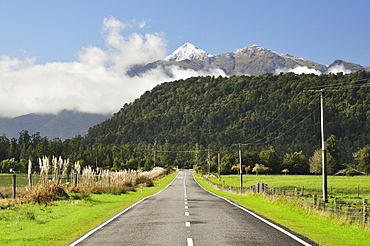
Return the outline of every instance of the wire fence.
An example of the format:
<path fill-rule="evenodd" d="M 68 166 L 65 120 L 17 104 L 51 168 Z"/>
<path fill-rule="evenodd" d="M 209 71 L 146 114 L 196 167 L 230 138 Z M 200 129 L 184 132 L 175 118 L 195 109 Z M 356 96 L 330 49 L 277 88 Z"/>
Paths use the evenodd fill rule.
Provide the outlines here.
<path fill-rule="evenodd" d="M 229 193 L 241 195 L 256 194 L 263 194 L 268 197 L 275 198 L 283 196 L 289 199 L 295 199 L 300 205 L 302 207 L 309 210 L 314 210 L 337 217 L 337 218 L 349 220 L 352 223 L 357 223 L 362 224 L 365 226 L 369 226 L 369 213 L 370 211 L 367 199 L 350 199 L 334 197 L 335 198 L 328 198 L 328 202 L 323 201 L 322 197 L 316 195 L 306 194 L 305 193 L 304 187 L 291 189 L 287 189 L 270 187 L 264 183 L 260 183 L 247 187 L 239 188 L 241 187 L 235 187 L 214 183 L 206 178 L 203 179 L 210 185 L 220 190 L 229 192 Z"/>

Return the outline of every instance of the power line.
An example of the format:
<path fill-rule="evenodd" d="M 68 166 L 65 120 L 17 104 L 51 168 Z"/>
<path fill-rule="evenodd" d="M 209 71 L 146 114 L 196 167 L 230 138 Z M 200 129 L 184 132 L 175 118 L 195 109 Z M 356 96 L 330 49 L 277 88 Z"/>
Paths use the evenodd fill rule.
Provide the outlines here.
<path fill-rule="evenodd" d="M 241 145 L 261 144 L 265 144 L 273 141 L 285 135 L 289 132 L 295 128 L 309 117 L 319 109 L 320 107 L 317 108 L 306 117 L 294 126 L 278 136 L 274 139 L 262 141 L 276 132 L 280 131 L 282 129 L 293 120 L 300 115 L 300 113 L 308 107 L 316 98 L 315 98 L 304 107 L 295 115 L 291 118 L 284 124 L 276 130 L 269 133 L 264 137 L 254 140 L 256 141 L 248 142 L 255 138 L 264 131 L 277 120 L 280 116 L 284 114 L 285 112 L 295 100 L 295 97 L 286 108 L 279 114 L 265 127 L 256 135 L 246 140 L 246 142 Z M 366 78 L 368 79 L 363 79 L 355 81 L 344 82 L 331 85 L 327 85 L 311 87 L 306 87 L 299 93 L 295 96 L 297 97 L 303 92 L 318 92 L 322 90 L 333 92 L 343 89 L 362 87 L 370 87 L 370 83 L 367 82 L 370 78 Z M 325 98 L 330 95 L 324 95 Z"/>
<path fill-rule="evenodd" d="M 344 82 L 331 85 L 326 85 L 311 87 L 307 87 L 303 89 L 303 92 L 308 92 L 319 91 L 323 89 L 326 91 L 336 90 L 343 89 L 359 87 L 364 86 L 370 86 L 370 83 L 366 82 L 367 83 L 360 83 L 363 82 L 370 80 L 370 78 L 366 78 L 368 79 L 360 79 L 362 80 Z"/>
<path fill-rule="evenodd" d="M 286 121 L 288 122 L 285 123 L 277 129 L 271 132 L 267 135 L 252 142 L 249 142 L 243 143 L 243 145 L 262 144 L 266 143 L 271 142 L 285 135 L 289 132 L 295 128 L 300 124 L 307 119 L 319 109 L 319 107 L 317 108 L 313 111 L 307 116 L 299 122 L 294 126 L 286 131 L 285 132 L 274 139 L 266 141 L 260 142 L 275 133 L 279 131 L 280 131 L 293 120 L 299 116 L 302 112 L 316 100 L 316 98 L 314 98 L 296 114 L 291 118 Z M 264 130 L 268 127 L 266 127 L 262 130 Z M 268 124 L 271 125 L 271 124 L 272 123 Z M 298 95 L 301 93 L 297 94 Z M 262 132 L 261 130 L 260 133 Z M 252 139 L 254 138 L 249 138 Z"/>
<path fill-rule="evenodd" d="M 274 133 L 280 130 L 282 128 L 280 128 L 277 130 L 272 132 L 267 136 L 263 138 L 261 138 L 253 142 L 247 143 L 244 145 L 250 145 L 254 144 L 255 145 L 259 145 L 269 143 L 275 141 L 280 138 L 284 136 L 297 127 L 303 122 L 312 116 L 316 111 L 320 109 L 320 106 L 319 106 L 308 115 L 303 119 L 292 127 L 285 131 L 283 133 L 276 137 L 272 139 L 261 142 L 264 138 L 265 139 L 270 136 Z"/>
<path fill-rule="evenodd" d="M 248 142 L 253 139 L 264 131 L 271 125 L 282 115 L 289 109 L 291 105 L 294 101 L 302 92 L 300 92 L 294 96 L 291 100 L 290 102 L 281 113 L 280 113 L 266 126 L 261 130 L 260 131 L 260 132 L 252 137 L 247 139 L 247 140 L 244 141 L 247 142 Z"/>

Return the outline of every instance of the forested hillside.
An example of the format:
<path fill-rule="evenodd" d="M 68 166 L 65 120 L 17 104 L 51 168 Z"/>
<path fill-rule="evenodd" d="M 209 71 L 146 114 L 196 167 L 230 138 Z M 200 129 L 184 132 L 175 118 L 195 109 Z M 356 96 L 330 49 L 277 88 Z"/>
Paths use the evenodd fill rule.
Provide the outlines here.
<path fill-rule="evenodd" d="M 328 170 L 330 175 L 345 167 L 352 167 L 370 173 L 370 125 L 370 72 L 360 71 L 350 74 L 330 74 L 317 76 L 312 74 L 297 75 L 293 73 L 275 75 L 219 77 L 196 77 L 162 84 L 147 92 L 132 103 L 126 105 L 111 118 L 91 128 L 86 136 L 78 136 L 62 141 L 58 139 L 49 140 L 38 133 L 31 135 L 26 131 L 21 132 L 18 139 L 14 138 L 10 140 L 5 136 L 0 136 L 0 170 L 26 170 L 27 160 L 31 160 L 37 170 L 37 159 L 43 156 L 61 156 L 69 159 L 71 163 L 79 160 L 82 166 L 91 165 L 97 168 L 130 169 L 144 168 L 148 170 L 155 165 L 169 167 L 176 165 L 189 168 L 195 165 L 204 170 L 217 171 L 218 152 L 221 160 L 221 169 L 223 173 L 237 172 L 239 143 L 241 142 L 243 170 L 252 172 L 254 167 L 260 167 L 259 172 L 281 173 L 286 172 L 301 174 L 321 172 L 321 155 L 318 150 L 321 146 L 320 119 L 320 94 L 318 90 L 325 88 L 326 119 L 327 127 Z"/>
<path fill-rule="evenodd" d="M 277 75 L 267 74 L 256 77 L 252 76 L 236 76 L 228 78 L 218 77 L 196 77 L 163 84 L 144 94 L 132 103 L 126 105 L 110 119 L 90 129 L 86 138 L 89 144 L 99 143 L 119 145 L 130 143 L 162 144 L 167 143 L 177 150 L 187 150 L 194 149 L 197 144 L 203 148 L 221 150 L 236 148 L 233 144 L 246 143 L 243 148 L 250 151 L 256 151 L 273 148 L 279 153 L 283 154 L 302 150 L 307 157 L 313 155 L 313 151 L 320 148 L 320 104 L 319 93 L 311 92 L 304 92 L 304 88 L 315 87 L 319 89 L 328 86 L 339 86 L 333 90 L 328 90 L 326 94 L 326 110 L 327 132 L 328 136 L 335 135 L 341 153 L 340 157 L 341 163 L 348 163 L 352 161 L 352 153 L 370 143 L 370 88 L 363 84 L 362 80 L 370 78 L 370 72 L 359 71 L 351 74 L 336 74 L 320 75 L 306 74 L 298 75 L 291 73 Z"/>

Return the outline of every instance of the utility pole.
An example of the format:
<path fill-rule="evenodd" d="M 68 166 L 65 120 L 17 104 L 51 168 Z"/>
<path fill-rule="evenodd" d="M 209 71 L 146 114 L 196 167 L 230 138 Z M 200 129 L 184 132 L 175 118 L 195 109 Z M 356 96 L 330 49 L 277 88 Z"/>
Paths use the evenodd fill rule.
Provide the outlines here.
<path fill-rule="evenodd" d="M 208 164 L 208 175 L 210 175 L 210 150 L 209 149 L 207 150 L 208 156 L 207 160 Z"/>
<path fill-rule="evenodd" d="M 322 184 L 323 200 L 326 204 L 328 202 L 327 189 L 327 163 L 326 150 L 326 146 L 325 117 L 325 105 L 324 101 L 325 93 L 325 89 L 321 89 L 320 92 L 321 112 L 321 128 L 322 148 Z"/>
<path fill-rule="evenodd" d="M 241 145 L 239 142 L 239 157 L 240 173 L 240 190 L 242 190 L 243 186 L 243 180 L 242 165 L 242 154 Z"/>
<path fill-rule="evenodd" d="M 220 160 L 220 154 L 219 152 L 217 158 L 218 156 L 217 160 L 218 158 L 218 180 L 220 181 L 221 180 L 221 176 L 219 175 L 221 175 Z"/>
<path fill-rule="evenodd" d="M 157 142 L 156 139 L 153 147 L 154 155 L 153 160 L 154 158 L 154 168 L 156 165 L 156 144 Z"/>
<path fill-rule="evenodd" d="M 325 96 L 325 88 L 323 88 L 319 90 L 315 90 L 309 89 L 305 91 L 314 92 L 319 92 L 320 94 L 320 98 L 321 118 L 321 130 L 322 150 L 322 188 L 323 200 L 326 204 L 328 202 L 327 187 L 327 166 L 326 145 L 326 137 L 325 116 L 325 104 L 324 100 Z"/>

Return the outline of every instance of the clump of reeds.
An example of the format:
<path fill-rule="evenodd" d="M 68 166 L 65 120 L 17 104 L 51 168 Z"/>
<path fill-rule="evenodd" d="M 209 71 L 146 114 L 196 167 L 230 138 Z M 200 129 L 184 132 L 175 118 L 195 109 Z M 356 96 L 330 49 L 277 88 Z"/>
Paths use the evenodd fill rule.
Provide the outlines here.
<path fill-rule="evenodd" d="M 57 185 L 59 185 L 63 179 L 66 179 L 67 171 L 69 163 L 69 160 L 63 160 L 62 156 L 58 158 L 54 157 L 52 159 L 52 182 Z"/>
<path fill-rule="evenodd" d="M 161 177 L 165 172 L 164 168 L 157 167 L 150 171 L 144 172 L 140 170 L 127 170 L 117 171 L 103 170 L 97 171 L 88 166 L 82 170 L 81 181 L 78 187 L 84 187 L 85 191 L 89 187 L 92 193 L 98 194 L 102 193 L 121 194 L 134 190 L 137 187 L 143 188 L 144 187 L 153 186 L 153 180 Z"/>
<path fill-rule="evenodd" d="M 30 191 L 25 198 L 26 201 L 46 205 L 54 201 L 64 199 L 68 199 L 69 197 L 66 191 L 64 186 L 62 186 L 61 181 L 66 178 L 67 171 L 69 163 L 68 159 L 64 161 L 60 156 L 59 159 L 53 156 L 52 161 L 52 165 L 50 165 L 49 159 L 45 155 L 43 158 L 39 158 L 40 176 L 40 184 L 32 187 L 32 174 L 31 176 L 32 168 L 32 164 L 29 163 L 28 171 L 29 183 L 29 187 Z M 49 179 L 49 172 L 51 168 L 51 179 Z"/>
<path fill-rule="evenodd" d="M 50 184 L 49 186 L 45 186 L 37 185 L 39 186 L 34 186 L 30 192 L 25 198 L 26 202 L 37 203 L 40 205 L 47 205 L 52 202 L 54 201 L 67 199 L 70 197 L 69 196 L 66 192 L 63 186 L 54 184 Z"/>
<path fill-rule="evenodd" d="M 41 160 L 41 158 L 39 158 L 40 178 L 41 184 L 42 186 L 46 186 L 49 182 L 48 173 L 49 175 L 49 169 L 50 167 L 48 158 L 44 156 Z"/>
<path fill-rule="evenodd" d="M 62 157 L 57 158 L 55 157 L 51 158 L 51 165 L 48 157 L 39 158 L 40 176 L 40 185 L 32 187 L 32 163 L 29 163 L 29 188 L 30 192 L 27 196 L 27 201 L 42 204 L 47 204 L 53 201 L 63 199 L 67 199 L 71 197 L 74 199 L 84 199 L 89 197 L 91 193 L 98 194 L 104 193 L 119 194 L 123 194 L 129 191 L 133 191 L 138 187 L 142 188 L 144 187 L 153 186 L 153 180 L 157 179 L 164 175 L 165 171 L 163 168 L 157 167 L 150 171 L 134 170 L 123 170 L 119 171 L 103 170 L 98 171 L 89 166 L 82 168 L 78 161 L 71 165 L 68 159 L 64 161 Z M 70 166 L 70 181 L 63 184 L 62 180 L 67 180 L 67 171 Z M 67 195 L 67 191 L 72 194 Z M 51 177 L 48 176 L 51 172 Z"/>
<path fill-rule="evenodd" d="M 145 184 L 152 185 L 154 180 L 161 177 L 165 172 L 164 168 L 157 167 L 150 171 L 144 172 L 140 170 L 125 170 L 119 171 L 101 170 L 97 172 L 89 166 L 83 169 L 82 172 L 80 185 L 93 186 L 102 186 L 100 187 L 109 186 L 119 186 L 134 187 L 140 184 Z"/>

